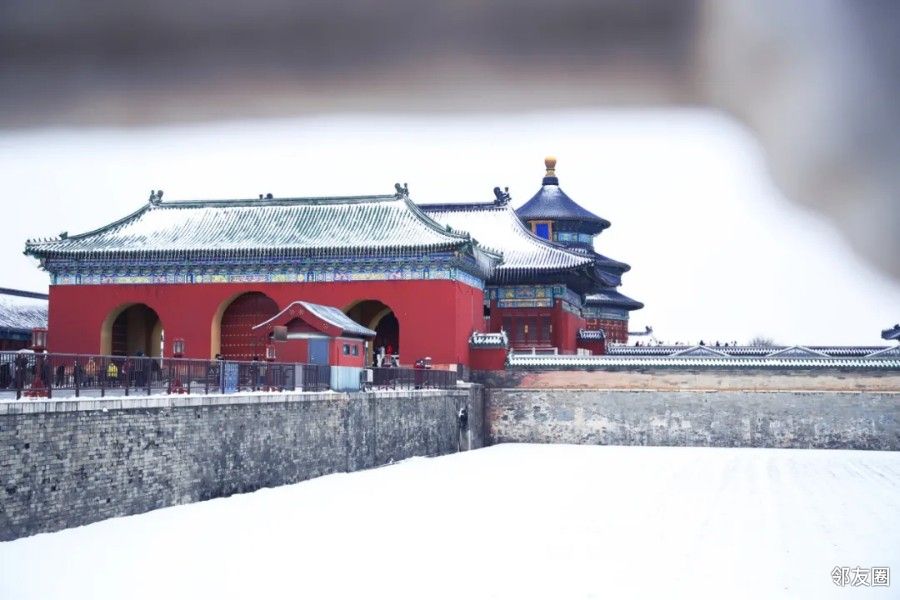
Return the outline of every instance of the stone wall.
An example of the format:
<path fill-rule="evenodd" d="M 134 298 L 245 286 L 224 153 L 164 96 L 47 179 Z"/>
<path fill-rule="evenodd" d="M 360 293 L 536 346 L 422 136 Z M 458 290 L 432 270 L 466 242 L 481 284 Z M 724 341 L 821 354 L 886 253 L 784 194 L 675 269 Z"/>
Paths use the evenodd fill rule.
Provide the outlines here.
<path fill-rule="evenodd" d="M 475 447 L 482 446 L 481 388 L 468 389 L 357 393 L 287 394 L 193 397 L 135 397 L 122 399 L 0 402 L 0 541 L 81 525 L 108 518 L 291 483 L 330 473 L 368 468 L 418 455 L 439 455 L 458 451 L 457 410 L 468 403 Z"/>
<path fill-rule="evenodd" d="M 496 388 L 555 389 L 585 389 L 683 391 L 878 391 L 900 392 L 900 371 L 828 368 L 789 369 L 785 368 L 742 368 L 738 369 L 674 367 L 663 368 L 637 367 L 619 368 L 555 370 L 513 370 L 489 372 L 473 372 L 473 378 L 486 386 Z"/>
<path fill-rule="evenodd" d="M 756 391 L 701 391 L 534 389 L 486 389 L 485 396 L 486 439 L 491 444 L 508 442 L 621 445 L 732 446 L 793 448 L 837 448 L 887 450 L 900 450 L 900 392 Z"/>

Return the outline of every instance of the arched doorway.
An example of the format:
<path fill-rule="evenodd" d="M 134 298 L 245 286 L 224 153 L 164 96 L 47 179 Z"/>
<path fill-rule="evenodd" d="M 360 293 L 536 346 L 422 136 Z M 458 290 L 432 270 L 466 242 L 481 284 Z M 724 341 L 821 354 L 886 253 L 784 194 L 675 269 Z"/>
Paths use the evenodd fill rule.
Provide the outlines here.
<path fill-rule="evenodd" d="M 155 357 L 161 356 L 164 339 L 163 324 L 155 310 L 145 304 L 132 304 L 120 306 L 111 311 L 101 326 L 101 344 L 100 353 L 104 355 L 129 356 L 141 355 Z"/>
<path fill-rule="evenodd" d="M 253 327 L 277 314 L 279 310 L 276 302 L 261 292 L 247 292 L 239 295 L 229 302 L 223 304 L 223 310 L 220 310 L 219 324 L 219 351 L 226 360 L 244 360 L 263 359 L 265 354 L 265 333 L 251 331 Z M 215 321 L 212 328 L 216 329 Z"/>
<path fill-rule="evenodd" d="M 375 349 L 384 346 L 387 352 L 397 355 L 401 355 L 400 338 L 400 326 L 399 321 L 391 308 L 379 300 L 362 300 L 354 303 L 344 310 L 345 314 L 358 323 L 375 331 L 377 335 L 367 349 L 367 364 L 372 365 Z"/>

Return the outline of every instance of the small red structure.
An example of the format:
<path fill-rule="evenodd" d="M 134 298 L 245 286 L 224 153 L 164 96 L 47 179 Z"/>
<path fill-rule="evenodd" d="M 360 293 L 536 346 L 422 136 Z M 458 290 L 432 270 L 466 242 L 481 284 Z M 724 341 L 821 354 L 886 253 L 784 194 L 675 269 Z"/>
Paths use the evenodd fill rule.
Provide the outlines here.
<path fill-rule="evenodd" d="M 284 335 L 284 341 L 273 341 L 267 348 L 267 360 L 271 349 L 271 360 L 290 362 L 361 368 L 366 365 L 367 341 L 375 336 L 376 332 L 357 323 L 337 308 L 303 301 L 295 301 L 273 317 L 253 327 L 253 331 L 263 332 L 267 338 L 276 340 Z"/>
<path fill-rule="evenodd" d="M 489 371 L 504 370 L 509 350 L 509 341 L 506 332 L 502 330 L 498 333 L 473 333 L 470 338 L 471 368 L 475 370 Z"/>
<path fill-rule="evenodd" d="M 606 354 L 606 335 L 604 329 L 581 329 L 578 333 L 578 348 L 590 351 L 594 355 L 601 355 Z"/>

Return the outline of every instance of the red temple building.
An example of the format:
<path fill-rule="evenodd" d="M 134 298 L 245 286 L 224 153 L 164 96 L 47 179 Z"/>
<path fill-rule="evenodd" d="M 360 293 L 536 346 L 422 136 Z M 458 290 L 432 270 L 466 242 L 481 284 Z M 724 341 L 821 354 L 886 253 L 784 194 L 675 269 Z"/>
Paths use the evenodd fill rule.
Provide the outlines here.
<path fill-rule="evenodd" d="M 597 351 L 596 339 L 626 342 L 628 313 L 643 306 L 616 291 L 628 266 L 594 252 L 593 240 L 610 223 L 579 206 L 559 188 L 554 159 L 548 159 L 542 189 L 516 212 L 509 204 L 509 195 L 496 187 L 493 202 L 441 205 L 412 203 L 405 185 L 391 195 L 321 198 L 262 198 L 246 200 L 162 201 L 162 192 L 152 194 L 148 203 L 124 218 L 84 234 L 27 242 L 26 251 L 52 276 L 49 298 L 49 347 L 52 352 L 123 355 L 172 356 L 172 340 L 183 340 L 186 357 L 247 360 L 264 355 L 267 339 L 256 327 L 300 302 L 336 308 L 376 335 L 366 346 L 366 360 L 370 365 L 374 348 L 385 347 L 406 366 L 427 355 L 444 368 L 471 365 L 470 344 L 473 334 L 506 331 L 511 348 L 555 349 L 561 353 L 575 353 L 580 347 Z"/>

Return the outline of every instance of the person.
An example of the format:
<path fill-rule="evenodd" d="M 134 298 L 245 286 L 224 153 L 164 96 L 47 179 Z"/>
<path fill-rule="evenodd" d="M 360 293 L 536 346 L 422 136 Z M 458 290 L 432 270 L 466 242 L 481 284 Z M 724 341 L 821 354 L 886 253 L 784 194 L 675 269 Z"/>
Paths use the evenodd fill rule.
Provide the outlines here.
<path fill-rule="evenodd" d="M 224 387 L 222 383 L 222 366 L 223 358 L 221 353 L 216 353 L 213 361 L 209 364 L 207 378 L 208 376 L 208 382 L 220 387 L 220 391 Z"/>
<path fill-rule="evenodd" d="M 0 367 L 0 388 L 8 388 L 12 382 L 12 370 L 9 363 L 5 361 Z"/>
<path fill-rule="evenodd" d="M 96 363 L 93 357 L 91 357 L 84 368 L 85 380 L 85 384 L 88 388 L 94 384 L 97 371 Z"/>
<path fill-rule="evenodd" d="M 382 367 L 385 356 L 385 347 L 382 345 L 378 347 L 376 355 L 376 359 L 377 367 Z"/>
<path fill-rule="evenodd" d="M 466 450 L 471 450 L 471 434 L 469 429 L 468 416 L 468 407 L 465 405 L 459 409 L 457 414 L 458 422 L 458 451 L 462 451 L 464 441 L 465 443 Z"/>
<path fill-rule="evenodd" d="M 114 385 L 118 377 L 118 368 L 114 361 L 110 360 L 106 370 L 106 376 L 108 385 Z"/>
<path fill-rule="evenodd" d="M 146 384 L 146 362 L 143 358 L 145 354 L 141 351 L 136 351 L 135 356 L 137 359 L 136 364 L 132 360 L 132 372 L 134 380 L 136 386 L 143 388 Z"/>
<path fill-rule="evenodd" d="M 27 358 L 21 353 L 16 355 L 15 364 L 15 379 L 16 389 L 21 389 L 24 387 L 27 365 Z"/>
<path fill-rule="evenodd" d="M 259 381 L 259 375 L 260 371 L 259 362 L 259 357 L 255 355 L 252 360 L 250 371 L 251 381 L 251 387 L 254 391 L 258 387 Z"/>

